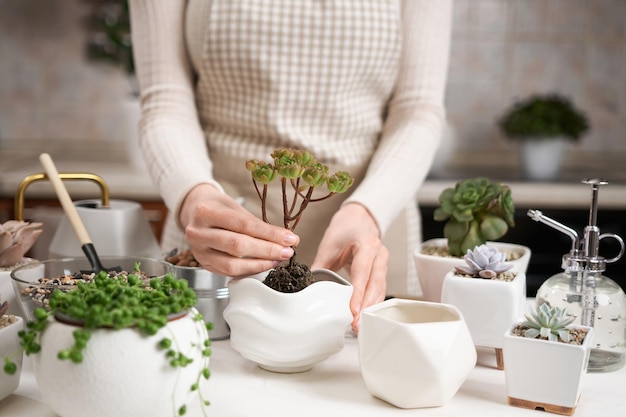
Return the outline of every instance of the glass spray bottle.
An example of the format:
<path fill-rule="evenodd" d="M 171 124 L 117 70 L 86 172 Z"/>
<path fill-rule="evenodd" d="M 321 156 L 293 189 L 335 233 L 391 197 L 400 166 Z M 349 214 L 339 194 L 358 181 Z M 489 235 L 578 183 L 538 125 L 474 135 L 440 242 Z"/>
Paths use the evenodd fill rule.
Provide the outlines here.
<path fill-rule="evenodd" d="M 547 279 L 538 290 L 536 299 L 538 305 L 547 302 L 551 306 L 566 308 L 569 314 L 577 317 L 574 323 L 594 327 L 594 337 L 588 366 L 588 370 L 594 372 L 603 372 L 616 370 L 622 368 L 626 362 L 626 296 L 622 288 L 614 281 L 603 275 L 607 264 L 619 260 L 624 253 L 624 242 L 620 236 L 612 233 L 601 234 L 597 224 L 598 186 L 608 184 L 602 179 L 588 179 L 581 182 L 591 185 L 592 193 L 589 222 L 584 231 L 582 243 L 576 231 L 544 215 L 539 210 L 529 210 L 527 215 L 534 220 L 545 224 L 571 237 L 572 245 L 570 252 L 562 257 L 562 267 L 565 271 Z M 614 238 L 622 248 L 616 258 L 606 259 L 598 255 L 599 241 L 605 238 Z"/>

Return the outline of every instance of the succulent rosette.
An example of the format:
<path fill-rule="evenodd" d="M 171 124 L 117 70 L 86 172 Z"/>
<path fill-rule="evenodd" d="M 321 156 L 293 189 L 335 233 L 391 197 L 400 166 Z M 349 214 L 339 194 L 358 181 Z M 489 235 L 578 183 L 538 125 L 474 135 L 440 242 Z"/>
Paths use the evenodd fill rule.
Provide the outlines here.
<path fill-rule="evenodd" d="M 455 270 L 459 273 L 487 279 L 491 279 L 499 274 L 510 270 L 514 264 L 506 262 L 506 254 L 493 247 L 485 245 L 476 246 L 473 250 L 468 250 L 464 258 L 466 265 L 459 266 L 455 266 Z"/>

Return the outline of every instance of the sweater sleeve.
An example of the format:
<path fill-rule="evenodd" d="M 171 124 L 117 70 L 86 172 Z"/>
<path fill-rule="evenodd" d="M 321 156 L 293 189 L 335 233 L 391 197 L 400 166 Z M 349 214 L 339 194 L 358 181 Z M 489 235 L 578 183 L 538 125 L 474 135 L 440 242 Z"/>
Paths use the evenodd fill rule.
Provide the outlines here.
<path fill-rule="evenodd" d="M 344 204 L 356 202 L 366 207 L 376 220 L 383 235 L 402 209 L 409 204 L 414 204 L 415 196 L 427 175 L 439 143 L 445 122 L 444 97 L 448 66 L 451 28 L 452 0 L 402 0 L 402 32 L 403 44 L 397 83 L 389 104 L 388 113 L 377 149 L 373 156 L 363 181 Z"/>
<path fill-rule="evenodd" d="M 209 183 L 221 189 L 212 177 L 212 164 L 208 156 L 206 141 L 198 119 L 193 88 L 193 75 L 184 40 L 185 1 L 129 0 L 133 50 L 137 75 L 141 93 L 141 104 L 142 112 L 139 127 L 139 141 L 149 172 L 169 210 L 177 214 L 184 198 L 195 185 Z"/>

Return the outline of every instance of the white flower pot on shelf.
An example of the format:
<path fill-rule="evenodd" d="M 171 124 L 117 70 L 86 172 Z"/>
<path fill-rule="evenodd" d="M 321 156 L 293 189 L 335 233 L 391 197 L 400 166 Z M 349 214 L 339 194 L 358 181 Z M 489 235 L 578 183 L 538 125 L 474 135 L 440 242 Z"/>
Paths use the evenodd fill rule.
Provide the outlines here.
<path fill-rule="evenodd" d="M 317 281 L 299 292 L 283 293 L 270 288 L 257 278 L 234 279 L 229 282 L 230 300 L 224 312 L 224 317 L 230 328 L 230 345 L 244 357 L 258 364 L 262 369 L 283 373 L 303 372 L 309 370 L 317 363 L 343 349 L 345 335 L 353 318 L 349 306 L 353 288 L 350 283 L 333 271 L 322 269 L 311 271 Z"/>
<path fill-rule="evenodd" d="M 20 340 L 18 336 L 19 331 L 23 330 L 24 326 L 24 322 L 21 317 L 15 316 L 16 321 L 5 327 L 0 328 L 0 363 L 4 364 L 4 358 L 8 358 L 14 362 L 17 366 L 16 372 L 12 375 L 5 373 L 2 366 L 0 368 L 0 401 L 12 393 L 18 388 L 20 379 L 23 355 L 23 350 L 20 344 Z"/>
<path fill-rule="evenodd" d="M 516 323 L 505 332 L 503 349 L 507 395 L 509 404 L 518 407 L 533 409 L 542 409 L 548 412 L 565 415 L 572 415 L 578 403 L 582 390 L 590 353 L 593 329 L 585 326 L 573 326 L 587 329 L 587 334 L 582 345 L 577 345 L 523 337 L 510 334 Z"/>
<path fill-rule="evenodd" d="M 464 317 L 472 337 L 475 346 L 494 348 L 496 352 L 497 369 L 504 369 L 502 354 L 502 348 L 504 339 L 503 334 L 513 323 L 517 323 L 523 317 L 526 304 L 526 274 L 521 272 L 516 272 L 515 278 L 511 281 L 467 277 L 457 275 L 453 269 L 447 273 L 444 279 L 442 290 L 441 302 L 454 305 L 460 310 Z"/>
<path fill-rule="evenodd" d="M 445 275 L 456 266 L 464 263 L 463 259 L 458 257 L 445 257 L 430 255 L 422 253 L 422 247 L 431 245 L 440 246 L 447 245 L 447 239 L 443 238 L 438 238 L 425 241 L 414 251 L 414 259 L 421 288 L 423 300 L 437 302 L 441 302 L 441 292 Z M 524 254 L 514 261 L 510 261 L 514 264 L 513 270 L 525 273 L 529 264 L 531 253 L 530 249 L 526 246 L 501 242 L 487 242 L 487 245 L 495 247 L 503 252 L 512 251 L 520 251 Z"/>
<path fill-rule="evenodd" d="M 469 331 L 459 310 L 451 305 L 413 300 L 391 299 L 364 309 L 361 316 L 358 341 L 361 373 L 368 390 L 372 395 L 400 408 L 418 408 L 442 406 L 451 400 L 476 364 L 477 355 Z"/>
<path fill-rule="evenodd" d="M 524 141 L 521 147 L 521 160 L 524 173 L 527 178 L 535 180 L 545 180 L 557 178 L 561 168 L 566 144 L 566 138 L 547 138 L 545 139 L 528 139 Z"/>

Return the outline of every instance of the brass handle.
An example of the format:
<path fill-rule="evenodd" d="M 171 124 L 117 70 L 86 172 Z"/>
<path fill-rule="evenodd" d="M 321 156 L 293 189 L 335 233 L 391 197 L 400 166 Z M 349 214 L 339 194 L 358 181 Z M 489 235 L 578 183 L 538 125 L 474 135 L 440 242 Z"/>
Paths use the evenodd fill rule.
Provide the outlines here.
<path fill-rule="evenodd" d="M 18 186 L 15 197 L 14 210 L 15 220 L 23 220 L 24 202 L 24 197 L 26 189 L 29 185 L 35 182 L 48 179 L 48 176 L 44 173 L 36 173 L 25 177 Z M 63 172 L 58 174 L 61 180 L 87 180 L 92 181 L 98 184 L 101 190 L 102 207 L 108 207 L 110 199 L 109 190 L 108 186 L 101 176 L 91 173 L 73 173 Z"/>

